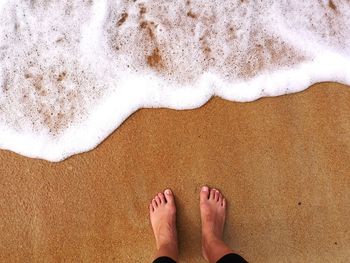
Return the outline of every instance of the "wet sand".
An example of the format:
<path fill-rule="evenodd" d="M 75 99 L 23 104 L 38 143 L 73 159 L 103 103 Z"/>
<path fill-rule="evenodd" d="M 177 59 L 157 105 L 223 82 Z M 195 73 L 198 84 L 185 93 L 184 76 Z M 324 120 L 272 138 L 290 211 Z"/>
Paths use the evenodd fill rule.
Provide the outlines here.
<path fill-rule="evenodd" d="M 166 109 L 143 109 L 132 115 L 126 122 L 95 150 L 75 156 L 61 163 L 54 163 L 26 158 L 8 151 L 0 151 L 0 262 L 151 262 L 155 246 L 148 216 L 148 203 L 156 192 L 170 186 L 176 194 L 180 243 L 181 262 L 204 262 L 201 256 L 198 193 L 203 184 L 220 188 L 229 201 L 225 239 L 233 248 L 251 262 L 346 262 L 350 256 L 350 88 L 339 84 L 325 83 L 317 85 L 301 93 L 274 98 L 266 98 L 250 103 L 235 103 L 215 98 L 200 109 L 188 111 L 178 111 Z"/>

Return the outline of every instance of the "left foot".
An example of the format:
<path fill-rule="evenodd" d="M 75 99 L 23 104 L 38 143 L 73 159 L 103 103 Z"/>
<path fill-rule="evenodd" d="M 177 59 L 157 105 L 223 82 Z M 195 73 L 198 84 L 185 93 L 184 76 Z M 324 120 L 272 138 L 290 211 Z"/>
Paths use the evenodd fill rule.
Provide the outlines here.
<path fill-rule="evenodd" d="M 170 189 L 166 189 L 163 193 L 158 193 L 153 199 L 149 206 L 151 223 L 155 237 L 156 241 L 156 245 L 158 250 L 165 248 L 172 251 L 177 252 L 177 243 L 176 220 L 176 209 L 173 195 Z"/>

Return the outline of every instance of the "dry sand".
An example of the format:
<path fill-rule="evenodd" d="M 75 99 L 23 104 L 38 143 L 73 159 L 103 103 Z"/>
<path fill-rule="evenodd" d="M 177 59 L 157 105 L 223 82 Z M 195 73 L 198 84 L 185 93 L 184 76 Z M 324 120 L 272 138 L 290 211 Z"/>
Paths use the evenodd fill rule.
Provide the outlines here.
<path fill-rule="evenodd" d="M 347 262 L 350 256 L 350 88 L 338 84 L 324 83 L 301 93 L 275 98 L 266 98 L 250 103 L 234 103 L 215 98 L 200 109 L 188 111 L 178 111 L 166 109 L 144 109 L 131 116 L 123 125 L 95 150 L 73 157 L 61 163 L 52 163 L 26 158 L 7 151 L 0 151 L 0 262 L 151 262 L 154 249 L 153 236 L 148 217 L 148 203 L 155 193 L 170 186 L 176 194 L 181 256 L 181 262 L 204 262 L 200 254 L 200 227 L 198 203 L 198 192 L 203 184 L 220 188 L 229 201 L 225 240 L 238 252 L 251 262 Z"/>

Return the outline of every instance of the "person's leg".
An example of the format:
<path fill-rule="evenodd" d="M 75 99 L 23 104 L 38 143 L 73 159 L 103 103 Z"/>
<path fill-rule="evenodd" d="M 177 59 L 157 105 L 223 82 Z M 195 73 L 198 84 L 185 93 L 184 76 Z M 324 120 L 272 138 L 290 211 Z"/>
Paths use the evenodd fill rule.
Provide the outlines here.
<path fill-rule="evenodd" d="M 176 209 L 175 204 L 174 197 L 171 190 L 167 189 L 163 193 L 159 193 L 154 197 L 149 206 L 150 214 L 150 219 L 156 241 L 156 245 L 157 249 L 154 262 L 158 263 L 169 262 L 169 263 L 176 262 L 178 259 L 177 230 L 176 232 Z"/>
<path fill-rule="evenodd" d="M 205 259 L 211 263 L 220 262 L 246 262 L 243 258 L 233 253 L 233 251 L 227 246 L 223 240 L 223 233 L 225 220 L 226 208 L 226 200 L 218 190 L 214 189 L 210 189 L 205 186 L 201 188 L 200 199 L 200 207 L 202 227 L 202 252 Z M 231 260 L 233 261 L 226 261 Z"/>

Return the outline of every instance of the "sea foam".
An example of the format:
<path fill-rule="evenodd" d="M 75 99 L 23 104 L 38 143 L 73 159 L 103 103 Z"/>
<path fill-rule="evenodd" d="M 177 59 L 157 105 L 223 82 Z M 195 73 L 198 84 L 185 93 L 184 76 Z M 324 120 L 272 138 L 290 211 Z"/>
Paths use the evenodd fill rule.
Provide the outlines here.
<path fill-rule="evenodd" d="M 224 0 L 216 1 L 188 0 L 184 1 L 92 0 L 0 0 L 0 148 L 11 150 L 26 156 L 54 161 L 60 161 L 74 154 L 92 149 L 109 135 L 129 116 L 138 109 L 144 107 L 167 107 L 177 109 L 192 109 L 202 105 L 215 95 L 229 100 L 245 102 L 268 96 L 276 96 L 300 91 L 317 82 L 332 81 L 350 84 L 350 2 L 345 0 L 307 1 L 272 1 Z"/>

